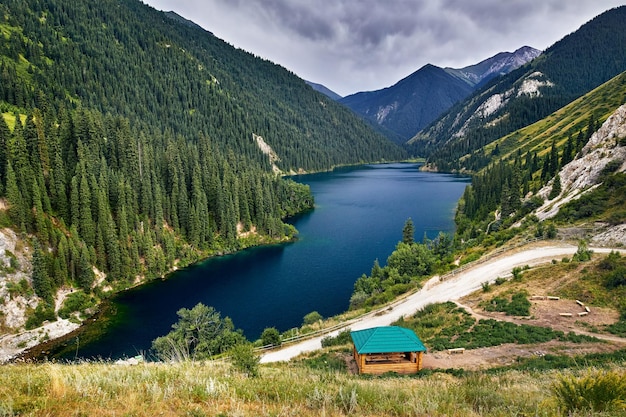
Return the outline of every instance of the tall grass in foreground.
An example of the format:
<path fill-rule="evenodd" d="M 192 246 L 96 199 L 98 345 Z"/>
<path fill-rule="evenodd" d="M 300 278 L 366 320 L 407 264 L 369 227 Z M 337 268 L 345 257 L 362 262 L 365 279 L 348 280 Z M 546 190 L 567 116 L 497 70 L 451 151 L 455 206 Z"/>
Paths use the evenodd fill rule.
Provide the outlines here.
<path fill-rule="evenodd" d="M 311 369 L 299 363 L 263 365 L 257 378 L 246 377 L 226 362 L 163 364 L 147 363 L 132 367 L 102 363 L 23 365 L 7 365 L 0 367 L 0 416 L 212 416 L 514 416 L 552 416 L 560 414 L 563 409 L 551 389 L 560 374 L 556 372 L 531 372 L 509 371 L 494 375 L 475 373 L 459 377 L 444 373 L 427 374 L 416 377 L 359 377 L 342 372 Z M 626 415 L 622 410 L 614 409 L 613 415 Z M 593 415 L 587 410 L 581 410 L 586 413 L 573 415 Z"/>

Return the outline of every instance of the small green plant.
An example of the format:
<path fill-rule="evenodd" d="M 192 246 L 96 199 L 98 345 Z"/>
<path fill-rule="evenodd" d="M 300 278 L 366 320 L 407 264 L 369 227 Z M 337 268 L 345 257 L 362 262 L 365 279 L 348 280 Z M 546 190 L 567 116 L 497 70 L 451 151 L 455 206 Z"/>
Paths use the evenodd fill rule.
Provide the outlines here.
<path fill-rule="evenodd" d="M 512 271 L 513 280 L 518 281 L 520 281 L 522 278 L 522 268 L 520 267 L 514 267 Z"/>
<path fill-rule="evenodd" d="M 236 369 L 250 377 L 257 377 L 259 374 L 259 369 L 260 357 L 255 354 L 253 347 L 250 343 L 240 343 L 233 347 L 230 352 L 231 363 Z"/>
<path fill-rule="evenodd" d="M 56 315 L 54 311 L 54 306 L 50 304 L 44 302 L 40 302 L 36 308 L 29 316 L 24 327 L 28 330 L 36 328 L 42 325 L 46 321 L 56 321 Z"/>
<path fill-rule="evenodd" d="M 591 260 L 591 255 L 592 257 L 593 251 L 589 249 L 588 250 L 587 242 L 583 240 L 580 240 L 578 246 L 577 252 L 576 253 L 573 257 L 573 259 L 579 262 L 585 262 Z"/>
<path fill-rule="evenodd" d="M 489 292 L 491 289 L 490 283 L 487 281 L 481 284 L 483 292 Z"/>
<path fill-rule="evenodd" d="M 304 316 L 303 323 L 305 325 L 311 325 L 316 323 L 322 320 L 323 316 L 319 313 L 316 311 L 314 311 Z"/>
<path fill-rule="evenodd" d="M 605 412 L 609 412 L 622 411 L 626 410 L 626 375 L 615 371 L 591 371 L 581 377 L 576 377 L 572 375 L 561 375 L 551 388 L 552 392 L 561 408 L 563 415 L 572 415 L 580 411 Z"/>
<path fill-rule="evenodd" d="M 528 293 L 523 290 L 512 295 L 510 299 L 501 296 L 495 297 L 485 306 L 485 311 L 493 311 L 504 312 L 508 315 L 515 316 L 529 316 L 531 304 L 527 299 Z"/>
<path fill-rule="evenodd" d="M 280 346 L 282 342 L 280 332 L 276 328 L 272 327 L 270 328 L 266 328 L 262 333 L 261 338 L 261 342 L 263 346 Z"/>
<path fill-rule="evenodd" d="M 341 331 L 336 337 L 331 336 L 327 336 L 322 339 L 321 343 L 322 347 L 339 346 L 347 344 L 351 342 L 351 329 Z"/>
<path fill-rule="evenodd" d="M 61 308 L 58 313 L 60 317 L 65 318 L 69 318 L 73 312 L 78 312 L 82 313 L 95 305 L 95 300 L 91 296 L 87 294 L 83 291 L 76 291 L 69 294 L 65 300 Z"/>
<path fill-rule="evenodd" d="M 11 298 L 18 296 L 31 297 L 34 293 L 32 288 L 26 279 L 22 278 L 18 283 L 11 281 L 7 282 L 6 287 L 9 294 Z"/>

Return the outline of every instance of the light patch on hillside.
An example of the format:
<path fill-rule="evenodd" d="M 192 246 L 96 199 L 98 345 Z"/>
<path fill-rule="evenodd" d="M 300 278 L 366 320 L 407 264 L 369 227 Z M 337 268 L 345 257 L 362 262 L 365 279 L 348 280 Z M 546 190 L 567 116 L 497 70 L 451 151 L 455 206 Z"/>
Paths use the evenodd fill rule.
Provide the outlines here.
<path fill-rule="evenodd" d="M 383 122 L 386 118 L 391 112 L 396 110 L 398 106 L 398 102 L 393 102 L 395 103 L 382 107 L 380 107 L 376 115 L 376 120 L 378 124 L 382 124 Z"/>
<path fill-rule="evenodd" d="M 553 180 L 537 193 L 547 201 L 537 211 L 537 217 L 542 220 L 555 216 L 562 205 L 577 198 L 596 187 L 601 173 L 608 163 L 615 160 L 620 161 L 621 165 L 616 171 L 621 172 L 626 171 L 626 147 L 620 145 L 620 139 L 626 138 L 626 105 L 622 105 L 609 117 L 598 131 L 594 133 L 581 152 L 581 156 L 564 166 L 559 173 L 563 192 L 553 200 L 547 200 L 552 187 Z"/>
<path fill-rule="evenodd" d="M 487 117 L 491 115 L 504 106 L 508 101 L 508 92 L 504 94 L 496 94 L 490 97 L 477 109 L 476 113 L 481 117 Z"/>
<path fill-rule="evenodd" d="M 4 321 L 4 326 L 13 329 L 18 329 L 24 326 L 26 319 L 26 310 L 37 306 L 39 298 L 18 292 L 12 292 L 9 288 L 16 288 L 20 286 L 19 282 L 23 280 L 28 281 L 30 286 L 30 272 L 31 268 L 29 248 L 25 247 L 14 231 L 5 227 L 5 229 L 0 230 L 0 268 L 3 272 L 0 275 L 0 308 Z"/>
<path fill-rule="evenodd" d="M 541 80 L 545 76 L 540 72 L 534 72 L 527 77 L 516 87 L 510 89 L 503 93 L 494 94 L 485 99 L 476 110 L 466 121 L 461 128 L 453 137 L 460 137 L 464 136 L 470 123 L 476 119 L 486 119 L 498 111 L 506 106 L 512 97 L 519 97 L 523 95 L 531 97 L 540 97 L 540 87 L 553 86 L 554 84 L 548 80 Z M 486 124 L 491 127 L 505 118 L 501 117 Z"/>
<path fill-rule="evenodd" d="M 555 85 L 548 80 L 539 80 L 544 75 L 539 72 L 535 72 L 524 79 L 520 87 L 517 92 L 517 96 L 526 95 L 532 97 L 540 97 L 540 87 L 546 86 L 551 87 Z"/>
<path fill-rule="evenodd" d="M 276 164 L 280 159 L 276 153 L 271 147 L 270 145 L 266 143 L 264 139 L 260 136 L 253 133 L 253 138 L 259 148 L 264 154 L 268 156 L 272 169 L 275 174 L 279 174 L 282 172 Z"/>
<path fill-rule="evenodd" d="M 508 103 L 513 89 L 501 94 L 495 94 L 487 98 L 465 122 L 459 131 L 453 137 L 460 137 L 464 136 L 471 122 L 478 118 L 487 118 L 499 110 Z"/>

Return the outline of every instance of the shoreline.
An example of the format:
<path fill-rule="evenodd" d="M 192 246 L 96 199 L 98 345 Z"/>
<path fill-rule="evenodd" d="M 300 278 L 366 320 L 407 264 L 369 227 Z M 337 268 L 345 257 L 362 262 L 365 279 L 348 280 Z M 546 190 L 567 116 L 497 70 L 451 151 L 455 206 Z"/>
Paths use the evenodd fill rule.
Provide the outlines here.
<path fill-rule="evenodd" d="M 217 258 L 228 256 L 258 247 L 289 244 L 297 241 L 297 232 L 291 237 L 285 237 L 269 241 L 264 238 L 259 239 L 257 243 L 246 246 L 236 250 L 216 253 L 206 257 L 201 257 L 183 266 L 177 265 L 160 277 L 156 277 L 150 280 L 144 279 L 138 280 L 131 285 L 110 293 L 107 298 L 101 300 L 95 307 L 95 312 L 77 324 L 67 319 L 58 318 L 55 322 L 46 322 L 41 326 L 34 329 L 0 335 L 0 365 L 15 362 L 48 360 L 47 354 L 54 349 L 61 349 L 66 342 L 88 332 L 93 329 L 95 323 L 99 323 L 111 313 L 110 298 L 157 280 L 165 281 L 175 272 Z M 302 214 L 314 209 L 312 208 L 297 214 Z"/>

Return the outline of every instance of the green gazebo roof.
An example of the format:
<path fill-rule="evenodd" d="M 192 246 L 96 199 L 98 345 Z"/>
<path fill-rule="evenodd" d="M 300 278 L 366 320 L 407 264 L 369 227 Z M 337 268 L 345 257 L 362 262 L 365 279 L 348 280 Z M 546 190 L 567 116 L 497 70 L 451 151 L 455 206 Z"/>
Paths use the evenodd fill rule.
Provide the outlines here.
<path fill-rule="evenodd" d="M 402 352 L 415 352 L 427 350 L 421 341 L 412 330 L 395 326 L 383 326 L 351 332 L 351 337 L 355 346 L 357 353 L 362 354 Z"/>

